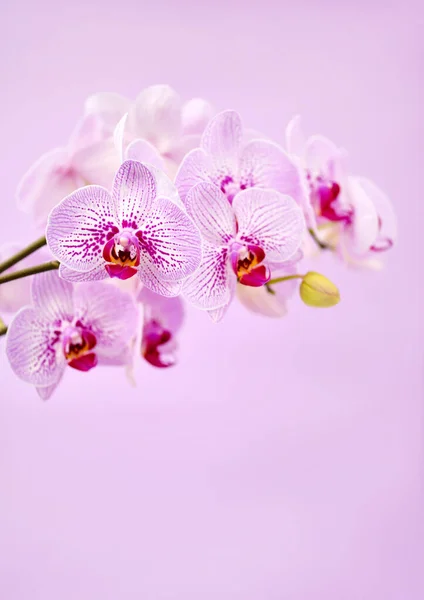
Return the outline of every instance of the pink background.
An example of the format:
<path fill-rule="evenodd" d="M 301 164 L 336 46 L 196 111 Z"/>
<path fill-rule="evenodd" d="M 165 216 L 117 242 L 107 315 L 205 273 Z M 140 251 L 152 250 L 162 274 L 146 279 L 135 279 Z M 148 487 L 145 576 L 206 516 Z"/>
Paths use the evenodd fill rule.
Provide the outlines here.
<path fill-rule="evenodd" d="M 45 404 L 10 372 L 0 340 L 0 596 L 7 600 L 417 600 L 423 598 L 422 564 L 423 372 L 422 263 L 423 15 L 418 2 L 272 2 L 188 1 L 26 1 L 2 2 L 0 10 L 1 143 L 0 154 L 2 183 L 0 232 L 2 240 L 31 240 L 30 226 L 13 206 L 14 191 L 23 172 L 41 153 L 65 142 L 89 92 L 115 90 L 131 96 L 150 83 L 171 83 L 186 99 L 200 95 L 211 99 L 218 108 L 238 108 L 247 124 L 282 142 L 285 122 L 296 112 L 303 113 L 308 131 L 324 133 L 350 150 L 355 172 L 373 177 L 391 196 L 399 214 L 400 238 L 383 274 L 349 272 L 328 257 L 318 267 L 339 284 L 343 301 L 335 310 L 315 311 L 294 301 L 289 319 L 277 321 L 254 317 L 236 304 L 222 325 L 214 326 L 203 313 L 191 311 L 181 342 L 181 363 L 175 370 L 159 371 L 139 362 L 137 389 L 129 387 L 122 371 L 70 372 L 52 400 Z"/>

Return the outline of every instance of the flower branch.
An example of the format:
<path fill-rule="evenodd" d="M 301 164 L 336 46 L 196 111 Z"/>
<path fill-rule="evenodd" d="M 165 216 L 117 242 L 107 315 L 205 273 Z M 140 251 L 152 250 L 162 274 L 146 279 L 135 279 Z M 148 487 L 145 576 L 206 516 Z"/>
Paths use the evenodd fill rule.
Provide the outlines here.
<path fill-rule="evenodd" d="M 0 263 L 0 273 L 4 272 L 36 251 L 46 245 L 46 240 L 45 236 L 43 236 L 36 240 L 20 251 L 15 254 L 11 257 Z"/>
<path fill-rule="evenodd" d="M 7 274 L 0 277 L 0 284 L 6 283 L 14 280 L 19 279 L 44 272 L 58 269 L 60 264 L 58 261 L 51 261 L 32 267 L 30 267 Z"/>

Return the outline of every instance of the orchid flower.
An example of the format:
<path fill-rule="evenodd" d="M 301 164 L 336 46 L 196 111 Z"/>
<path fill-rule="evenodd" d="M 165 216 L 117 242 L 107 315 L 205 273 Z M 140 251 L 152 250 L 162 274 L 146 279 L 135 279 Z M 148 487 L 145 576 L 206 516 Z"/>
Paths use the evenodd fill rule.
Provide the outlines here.
<path fill-rule="evenodd" d="M 59 278 L 56 272 L 41 273 L 34 278 L 31 287 L 32 307 L 25 307 L 16 314 L 9 327 L 6 344 L 6 352 L 12 368 L 17 376 L 26 382 L 36 386 L 39 395 L 44 399 L 49 398 L 61 379 L 67 366 L 85 372 L 102 363 L 119 365 L 123 364 L 123 357 L 127 356 L 126 350 L 136 328 L 138 315 L 134 301 L 131 297 L 113 286 L 97 283 L 75 286 Z"/>
<path fill-rule="evenodd" d="M 120 163 L 113 139 L 113 131 L 116 124 L 111 121 L 109 113 L 102 114 L 93 112 L 85 115 L 79 122 L 66 147 L 57 148 L 43 155 L 28 171 L 21 180 L 17 190 L 17 199 L 18 207 L 26 213 L 30 214 L 38 228 L 44 228 L 50 210 L 64 198 L 77 189 L 88 184 L 97 184 L 109 187 L 113 179 L 114 174 Z M 121 115 L 114 115 L 118 122 Z"/>
<path fill-rule="evenodd" d="M 213 114 L 212 106 L 204 100 L 197 97 L 183 104 L 177 93 L 170 87 L 166 85 L 155 85 L 147 88 L 141 92 L 134 103 L 130 105 L 125 115 L 118 126 L 124 141 L 124 151 L 127 158 L 134 159 L 161 169 L 173 178 L 182 159 L 188 151 L 198 146 L 202 132 Z"/>
<path fill-rule="evenodd" d="M 50 214 L 46 234 L 48 244 L 52 253 L 61 263 L 60 273 L 63 278 L 75 281 L 86 281 L 103 279 L 109 276 L 126 279 L 138 274 L 143 284 L 154 292 L 167 296 L 179 295 L 182 281 L 197 269 L 201 258 L 201 240 L 198 230 L 186 213 L 170 199 L 158 196 L 155 177 L 147 167 L 135 161 L 128 160 L 123 163 L 116 174 L 111 195 L 105 188 L 98 186 L 87 186 L 66 197 Z"/>
<path fill-rule="evenodd" d="M 144 287 L 140 292 L 138 296 L 138 301 L 142 303 L 144 309 L 143 326 L 141 345 L 141 353 L 147 362 L 156 367 L 166 367 L 173 366 L 176 362 L 177 343 L 176 336 L 182 325 L 184 318 L 184 312 L 183 303 L 180 297 L 170 298 L 166 298 L 152 292 Z"/>
<path fill-rule="evenodd" d="M 200 230 L 204 241 L 202 261 L 198 270 L 186 280 L 183 286 L 183 294 L 189 302 L 200 309 L 212 311 L 211 315 L 214 320 L 221 320 L 233 297 L 237 281 L 245 286 L 259 287 L 267 283 L 271 276 L 271 269 L 278 268 L 295 256 L 301 243 L 305 228 L 302 211 L 292 198 L 270 189 L 250 188 L 240 192 L 235 196 L 231 206 L 225 193 L 213 183 L 202 182 L 193 187 L 185 198 L 187 210 Z"/>
<path fill-rule="evenodd" d="M 231 204 L 237 194 L 248 188 L 271 188 L 292 197 L 301 207 L 306 203 L 306 196 L 300 173 L 294 161 L 276 144 L 266 139 L 255 139 L 247 141 L 239 114 L 231 110 L 227 110 L 215 116 L 206 127 L 201 139 L 200 146 L 187 154 L 179 168 L 175 182 L 183 204 L 189 192 L 195 185 L 203 181 L 213 183 L 220 189 Z"/>
<path fill-rule="evenodd" d="M 368 259 L 377 253 L 387 250 L 393 246 L 397 233 L 396 219 L 391 204 L 383 192 L 373 183 L 365 178 L 349 175 L 347 169 L 347 153 L 325 137 L 316 135 L 305 139 L 301 130 L 299 117 L 295 117 L 289 124 L 286 131 L 286 140 L 289 153 L 295 157 L 303 171 L 309 190 L 310 203 L 315 215 L 309 221 L 311 228 L 317 229 L 318 238 L 337 250 L 347 262 Z"/>
<path fill-rule="evenodd" d="M 252 287 L 240 284 L 236 285 L 236 295 L 238 299 L 245 308 L 251 312 L 273 318 L 280 318 L 285 316 L 288 311 L 288 302 L 298 288 L 299 282 L 293 279 L 272 285 L 266 285 L 259 287 Z M 272 270 L 272 278 L 278 278 L 293 275 L 297 273 L 296 261 L 290 261 L 283 267 Z"/>

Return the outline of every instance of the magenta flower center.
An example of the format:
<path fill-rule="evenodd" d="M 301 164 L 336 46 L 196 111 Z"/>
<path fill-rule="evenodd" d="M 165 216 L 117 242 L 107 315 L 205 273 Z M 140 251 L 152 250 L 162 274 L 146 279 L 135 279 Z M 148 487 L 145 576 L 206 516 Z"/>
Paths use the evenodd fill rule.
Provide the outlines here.
<path fill-rule="evenodd" d="M 262 248 L 253 244 L 233 242 L 230 249 L 230 260 L 233 270 L 237 277 L 239 283 L 254 287 L 260 287 L 269 281 L 270 277 L 270 272 L 267 266 L 263 264 L 265 257 L 265 253 Z"/>
<path fill-rule="evenodd" d="M 92 350 L 97 344 L 96 336 L 88 329 L 84 327 L 79 320 L 75 325 L 68 326 L 62 333 L 62 350 L 69 366 L 78 370 L 87 371 L 97 365 L 97 356 Z"/>
<path fill-rule="evenodd" d="M 340 185 L 336 182 L 319 174 L 315 176 L 311 171 L 307 171 L 307 179 L 309 184 L 312 204 L 318 217 L 329 221 L 336 222 L 342 221 L 348 223 L 351 219 L 351 214 L 343 210 L 338 206 L 337 201 L 340 195 L 341 190 Z"/>
<path fill-rule="evenodd" d="M 140 263 L 140 242 L 132 230 L 127 229 L 116 233 L 106 242 L 103 251 L 103 257 L 107 263 L 106 269 L 110 277 L 116 277 L 122 279 L 128 279 L 137 273 L 137 268 Z"/>
<path fill-rule="evenodd" d="M 172 341 L 172 335 L 170 331 L 164 328 L 158 321 L 151 319 L 144 324 L 143 332 L 142 351 L 142 355 L 148 362 L 154 366 L 163 368 L 174 365 L 176 361 L 174 355 L 167 350 L 164 345 Z"/>
<path fill-rule="evenodd" d="M 254 182 L 250 179 L 246 179 L 242 181 L 238 181 L 230 176 L 226 176 L 220 181 L 219 186 L 221 190 L 226 196 L 230 203 L 232 203 L 235 196 L 240 191 L 254 186 Z"/>

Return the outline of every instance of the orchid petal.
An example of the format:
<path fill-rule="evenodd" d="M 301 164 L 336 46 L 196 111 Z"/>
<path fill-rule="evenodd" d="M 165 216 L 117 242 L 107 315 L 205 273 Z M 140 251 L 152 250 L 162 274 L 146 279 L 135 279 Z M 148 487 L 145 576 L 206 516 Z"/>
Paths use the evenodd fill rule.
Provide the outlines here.
<path fill-rule="evenodd" d="M 227 257 L 228 253 L 226 249 L 205 244 L 203 248 L 203 254 L 202 261 L 197 271 L 183 283 L 183 296 L 193 305 L 202 310 L 213 310 L 230 303 L 235 286 L 236 278 L 229 265 Z"/>
<path fill-rule="evenodd" d="M 199 232 L 187 214 L 171 201 L 166 198 L 156 198 L 145 223 L 140 223 L 140 242 L 143 253 L 140 268 L 147 262 L 153 266 L 158 274 L 168 281 L 182 279 L 188 276 L 199 266 L 201 258 L 201 240 Z"/>
<path fill-rule="evenodd" d="M 121 162 L 119 155 L 112 138 L 108 138 L 87 146 L 81 149 L 74 154 L 72 161 L 73 166 L 85 183 L 100 185 L 108 189 L 111 187 L 115 173 Z"/>
<path fill-rule="evenodd" d="M 352 223 L 346 226 L 345 230 L 344 241 L 348 252 L 356 256 L 360 256 L 368 252 L 378 238 L 379 228 L 378 214 L 373 202 L 360 183 L 356 178 L 350 177 L 348 183 L 348 196 L 353 209 L 354 214 Z"/>
<path fill-rule="evenodd" d="M 103 263 L 94 268 L 93 270 L 86 272 L 77 271 L 70 269 L 61 263 L 59 267 L 59 276 L 63 279 L 70 282 L 75 283 L 85 282 L 90 281 L 100 281 L 108 278 L 109 276 L 105 268 L 105 264 Z"/>
<path fill-rule="evenodd" d="M 150 213 L 156 193 L 156 185 L 154 177 L 147 167 L 138 162 L 131 160 L 126 160 L 120 167 L 116 174 L 113 186 L 113 196 L 120 226 L 138 228 L 140 224 Z"/>
<path fill-rule="evenodd" d="M 136 139 L 130 143 L 125 152 L 125 158 L 147 164 L 163 170 L 164 168 L 164 161 L 157 149 L 149 142 L 143 139 Z"/>
<path fill-rule="evenodd" d="M 103 260 L 102 253 L 107 234 L 114 231 L 117 219 L 115 207 L 107 190 L 99 186 L 87 186 L 76 191 L 61 202 L 50 214 L 46 234 L 47 242 L 52 253 L 57 259 L 71 269 L 88 272 L 98 266 Z"/>
<path fill-rule="evenodd" d="M 71 167 L 69 155 L 66 149 L 58 148 L 42 156 L 27 172 L 23 177 L 18 187 L 16 194 L 18 208 L 24 212 L 31 215 L 37 226 L 45 225 L 50 210 L 64 198 L 74 191 L 82 183 L 78 175 Z"/>
<path fill-rule="evenodd" d="M 144 287 L 139 293 L 137 300 L 143 304 L 144 308 L 144 321 L 154 320 L 160 323 L 163 328 L 174 334 L 181 328 L 184 320 L 184 310 L 183 303 L 180 297 L 169 298 L 159 295 Z"/>
<path fill-rule="evenodd" d="M 155 293 L 169 298 L 177 296 L 181 293 L 182 287 L 182 280 L 170 281 L 164 280 L 162 275 L 158 273 L 154 266 L 146 261 L 138 272 L 141 282 L 150 290 Z"/>
<path fill-rule="evenodd" d="M 9 326 L 6 342 L 6 352 L 12 368 L 17 376 L 28 383 L 38 386 L 49 386 L 58 381 L 65 366 L 64 354 L 56 352 L 55 343 L 57 339 L 52 325 L 44 315 L 34 308 L 22 308 L 15 316 Z"/>
<path fill-rule="evenodd" d="M 301 119 L 300 115 L 296 115 L 291 119 L 286 128 L 286 144 L 287 150 L 289 154 L 303 160 L 306 150 L 306 139 L 303 133 L 301 126 Z"/>
<path fill-rule="evenodd" d="M 113 133 L 113 142 L 115 147 L 118 154 L 119 160 L 121 164 L 124 160 L 125 131 L 127 124 L 128 117 L 128 113 L 125 113 L 119 121 L 115 127 Z"/>
<path fill-rule="evenodd" d="M 212 321 L 212 322 L 217 323 L 221 321 L 225 315 L 230 305 L 230 301 L 229 303 L 216 309 L 207 311 L 208 314 Z"/>
<path fill-rule="evenodd" d="M 102 92 L 91 95 L 87 98 L 84 105 L 84 110 L 85 114 L 96 114 L 101 116 L 107 124 L 113 127 L 119 120 L 130 108 L 130 100 L 119 94 L 108 92 Z"/>
<path fill-rule="evenodd" d="M 309 137 L 306 143 L 305 154 L 305 159 L 307 167 L 313 171 L 321 172 L 322 171 L 326 172 L 328 163 L 333 160 L 340 152 L 338 147 L 326 137 L 319 135 L 316 135 Z"/>
<path fill-rule="evenodd" d="M 175 184 L 178 190 L 182 202 L 185 203 L 185 199 L 190 189 L 200 182 L 207 181 L 211 181 L 212 162 L 210 158 L 202 149 L 198 148 L 191 151 L 186 155 L 181 164 L 175 178 Z"/>
<path fill-rule="evenodd" d="M 58 386 L 62 378 L 63 371 L 62 373 L 57 381 L 51 385 L 47 386 L 40 386 L 36 387 L 36 390 L 40 398 L 45 401 L 49 399 Z"/>
<path fill-rule="evenodd" d="M 238 237 L 242 240 L 260 246 L 265 252 L 269 260 L 274 261 L 287 260 L 291 258 L 300 247 L 305 229 L 304 217 L 300 208 L 291 197 L 283 195 L 276 191 L 256 188 L 250 188 L 241 192 L 234 197 L 233 205 L 239 228 Z"/>
<path fill-rule="evenodd" d="M 271 188 L 292 197 L 296 202 L 302 206 L 305 204 L 305 188 L 302 184 L 299 168 L 296 165 L 283 150 L 280 146 L 272 142 L 264 140 L 253 140 L 244 147 L 241 157 L 240 166 L 240 173 L 241 181 L 252 182 L 255 187 Z"/>
<path fill-rule="evenodd" d="M 397 218 L 392 205 L 389 199 L 383 191 L 372 181 L 364 177 L 355 177 L 356 180 L 361 186 L 372 202 L 377 212 L 380 222 L 380 229 L 378 237 L 389 240 L 392 244 L 396 241 L 398 232 L 397 222 Z"/>
<path fill-rule="evenodd" d="M 212 183 L 202 182 L 193 187 L 188 194 L 186 198 L 186 205 L 187 211 L 200 231 L 201 235 L 209 244 L 218 246 L 227 244 L 236 234 L 236 222 L 232 208 L 226 197 L 220 189 Z"/>
<path fill-rule="evenodd" d="M 146 139 L 154 144 L 158 148 L 161 153 L 166 152 L 170 147 L 172 140 L 179 137 L 181 130 L 181 102 L 179 96 L 172 88 L 167 85 L 155 85 L 147 88 L 140 93 L 136 100 L 135 104 L 129 114 L 130 127 L 132 132 L 139 138 Z"/>
<path fill-rule="evenodd" d="M 31 294 L 34 307 L 37 308 L 44 317 L 51 322 L 59 320 L 71 320 L 73 313 L 73 288 L 71 283 L 67 282 L 60 278 L 57 272 L 53 271 L 47 271 L 39 274 L 31 280 Z"/>
<path fill-rule="evenodd" d="M 178 191 L 175 185 L 171 180 L 165 173 L 164 171 L 150 164 L 149 163 L 148 167 L 155 179 L 156 183 L 156 193 L 157 197 L 163 197 L 168 199 L 178 206 L 184 211 L 186 210 L 184 205 L 181 200 L 179 196 Z"/>
<path fill-rule="evenodd" d="M 91 332 L 95 335 L 97 342 L 95 352 L 102 355 L 111 356 L 120 354 L 133 336 L 137 325 L 138 317 L 138 312 L 132 297 L 115 286 L 92 282 L 77 287 L 75 293 L 75 316 L 80 318 L 85 327 L 89 327 Z"/>
<path fill-rule="evenodd" d="M 211 156 L 217 175 L 227 176 L 236 174 L 237 169 L 239 153 L 242 140 L 242 124 L 240 116 L 237 112 L 230 110 L 226 110 L 215 116 L 208 124 L 202 136 L 201 143 L 201 147 L 207 154 Z"/>
<path fill-rule="evenodd" d="M 182 126 L 184 134 L 202 134 L 209 121 L 211 120 L 214 110 L 211 104 L 206 100 L 199 98 L 194 98 L 184 104 L 181 112 Z"/>

